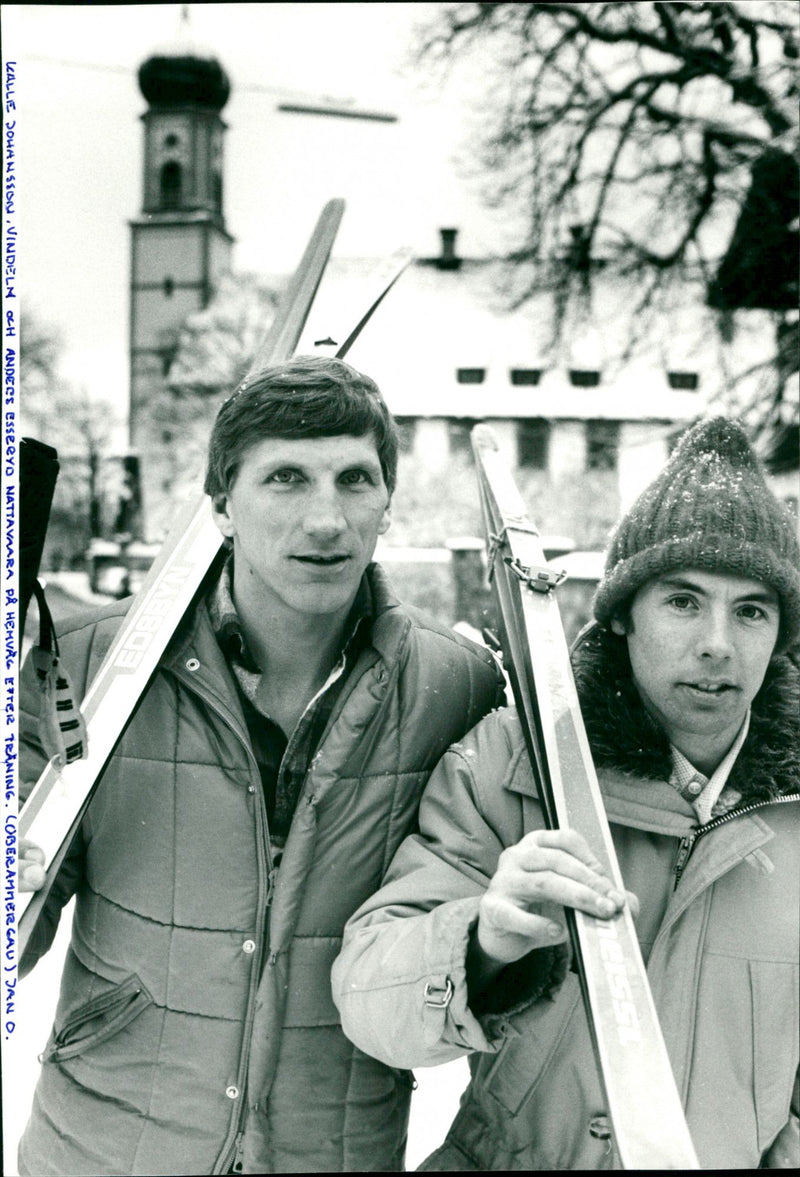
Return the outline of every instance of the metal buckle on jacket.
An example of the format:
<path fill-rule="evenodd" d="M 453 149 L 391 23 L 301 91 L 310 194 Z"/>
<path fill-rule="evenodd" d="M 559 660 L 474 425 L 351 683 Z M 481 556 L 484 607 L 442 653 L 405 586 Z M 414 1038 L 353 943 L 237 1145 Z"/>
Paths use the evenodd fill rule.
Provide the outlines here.
<path fill-rule="evenodd" d="M 454 993 L 454 986 L 449 976 L 446 980 L 445 987 L 438 986 L 430 982 L 426 983 L 424 990 L 424 1001 L 427 1006 L 435 1008 L 446 1008 L 449 1004 Z"/>

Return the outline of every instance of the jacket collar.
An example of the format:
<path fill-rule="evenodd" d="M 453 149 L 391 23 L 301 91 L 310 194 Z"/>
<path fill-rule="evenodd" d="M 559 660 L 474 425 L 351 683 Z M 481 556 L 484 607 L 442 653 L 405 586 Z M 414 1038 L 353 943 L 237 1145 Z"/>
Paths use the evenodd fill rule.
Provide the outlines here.
<path fill-rule="evenodd" d="M 384 571 L 378 563 L 372 563 L 367 568 L 366 575 L 372 597 L 373 616 L 371 637 L 367 645 L 372 647 L 383 662 L 389 668 L 397 667 L 401 653 L 406 644 L 412 625 L 408 610 L 404 607 L 396 596 Z"/>
<path fill-rule="evenodd" d="M 587 734 L 596 766 L 655 781 L 669 781 L 672 766 L 669 743 L 664 731 L 648 716 L 631 679 L 626 642 L 596 623 L 579 635 L 573 650 L 573 667 Z M 749 733 L 727 782 L 742 794 L 742 803 L 770 799 L 797 791 L 800 786 L 800 714 L 797 707 L 799 675 L 796 665 L 786 656 L 777 656 L 771 662 L 763 685 L 753 702 Z"/>
<path fill-rule="evenodd" d="M 370 638 L 365 645 L 372 646 L 382 660 L 391 666 L 395 664 L 411 627 L 410 619 L 394 594 L 387 577 L 379 565 L 371 563 L 365 573 L 372 602 L 373 617 Z M 201 598 L 187 613 L 165 655 L 164 663 L 172 669 L 184 666 L 189 659 L 196 658 L 203 667 L 210 665 L 218 667 L 222 658 L 205 601 Z M 205 598 L 211 583 L 208 579 L 199 594 Z M 199 670 L 200 678 L 206 678 Z M 219 575 L 219 565 L 215 571 Z"/>

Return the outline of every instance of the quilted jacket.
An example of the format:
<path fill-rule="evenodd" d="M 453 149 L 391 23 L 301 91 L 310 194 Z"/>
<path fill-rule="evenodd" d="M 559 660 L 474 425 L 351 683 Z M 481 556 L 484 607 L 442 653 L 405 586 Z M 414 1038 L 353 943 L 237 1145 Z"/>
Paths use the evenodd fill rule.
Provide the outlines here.
<path fill-rule="evenodd" d="M 581 701 L 623 878 L 642 903 L 636 926 L 660 1021 L 700 1165 L 719 1169 L 800 1166 L 798 1123 L 800 864 L 800 750 L 796 668 L 786 659 L 775 659 L 753 707 L 750 731 L 729 780 L 743 794 L 738 809 L 699 828 L 693 808 L 668 784 L 670 757 L 666 738 L 647 717 L 627 677 L 609 655 L 614 638 L 593 638 L 577 655 Z M 469 1004 L 465 975 L 466 944 L 477 920 L 478 904 L 502 850 L 544 823 L 515 710 L 490 715 L 448 753 L 425 789 L 418 828 L 398 850 L 383 887 L 351 920 L 334 974 L 334 992 L 346 1032 L 362 1049 L 396 1067 L 428 1066 L 469 1053 L 471 1080 L 446 1141 L 421 1167 L 430 1170 L 587 1170 L 619 1167 L 576 974 L 566 968 L 565 947 L 538 950 L 504 971 L 474 1009 Z"/>
<path fill-rule="evenodd" d="M 377 886 L 398 844 L 415 823 L 419 793 L 444 749 L 498 702 L 503 682 L 488 653 L 398 605 L 377 565 L 368 570 L 376 609 L 371 640 L 348 678 L 307 775 L 278 872 L 272 868 L 262 787 L 233 682 L 215 639 L 204 603 L 193 609 L 169 649 L 105 773 L 29 949 L 32 959 L 49 945 L 62 903 L 76 891 L 76 909 L 57 1011 L 20 1154 L 22 1175 L 178 1174 L 390 1170 L 402 1167 L 412 1077 L 363 1055 L 344 1038 L 330 991 L 330 972 L 347 918 Z M 126 609 L 121 603 L 60 635 L 61 655 L 80 693 L 90 681 Z M 34 688 L 25 672 L 26 777 L 38 775 Z"/>

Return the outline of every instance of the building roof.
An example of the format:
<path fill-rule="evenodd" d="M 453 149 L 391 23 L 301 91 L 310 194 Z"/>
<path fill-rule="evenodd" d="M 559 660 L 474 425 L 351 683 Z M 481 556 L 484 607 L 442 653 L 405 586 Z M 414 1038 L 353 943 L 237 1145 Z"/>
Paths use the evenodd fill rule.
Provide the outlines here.
<path fill-rule="evenodd" d="M 385 300 L 346 358 L 378 381 L 394 415 L 417 417 L 605 419 L 680 421 L 693 419 L 699 412 L 697 393 L 670 388 L 667 366 L 659 355 L 645 355 L 615 369 L 610 366 L 611 341 L 592 328 L 571 328 L 569 342 L 557 349 L 552 340 L 552 296 L 546 291 L 517 310 L 509 310 L 501 289 L 502 271 L 496 260 L 465 260 L 459 269 L 441 269 L 425 260 L 412 263 Z M 370 303 L 370 260 L 333 259 L 330 263 L 298 350 L 311 353 L 317 340 L 330 337 L 340 343 Z M 575 384 L 589 373 L 599 372 L 599 384 L 581 387 Z"/>
<path fill-rule="evenodd" d="M 616 280 L 599 280 L 591 314 L 565 323 L 560 342 L 553 339 L 553 292 L 544 289 L 516 310 L 510 307 L 502 286 L 504 269 L 496 259 L 460 259 L 457 267 L 440 267 L 435 259 L 416 259 L 401 276 L 346 357 L 348 361 L 377 380 L 394 416 L 420 418 L 593 420 L 684 424 L 701 415 L 730 378 L 735 356 L 727 369 L 719 361 L 717 337 L 700 293 L 687 288 L 670 313 L 654 314 L 632 356 L 624 358 L 633 302 L 633 291 Z M 332 257 L 297 349 L 298 353 L 334 354 L 387 282 L 387 260 Z M 226 314 L 225 305 L 253 297 L 244 280 L 234 276 L 224 284 L 204 315 Z M 753 364 L 755 338 L 768 353 L 772 335 L 754 330 L 741 333 L 742 369 Z M 287 275 L 264 275 L 261 284 L 279 292 L 288 282 Z"/>

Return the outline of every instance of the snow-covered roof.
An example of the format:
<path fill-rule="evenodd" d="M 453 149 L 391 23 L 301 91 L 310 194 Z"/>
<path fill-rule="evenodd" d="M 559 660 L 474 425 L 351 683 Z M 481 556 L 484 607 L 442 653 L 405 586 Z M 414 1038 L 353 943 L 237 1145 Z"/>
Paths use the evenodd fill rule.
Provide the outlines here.
<path fill-rule="evenodd" d="M 591 419 L 682 421 L 697 417 L 716 359 L 703 306 L 681 307 L 677 323 L 667 324 L 627 364 L 617 362 L 624 345 L 625 292 L 608 290 L 608 329 L 572 324 L 558 354 L 554 352 L 551 327 L 552 296 L 544 291 L 515 311 L 508 309 L 498 288 L 501 272 L 496 262 L 465 260 L 458 270 L 438 269 L 435 264 L 416 261 L 400 278 L 349 353 L 348 360 L 377 380 L 393 413 L 400 417 L 427 417 Z M 331 338 L 340 343 L 362 315 L 374 292 L 369 259 L 332 259 L 298 350 L 312 353 L 316 340 Z M 669 372 L 697 373 L 699 393 L 670 387 Z M 572 370 L 600 372 L 600 383 L 593 387 L 574 386 Z M 540 371 L 538 383 L 514 383 L 511 371 Z M 458 370 L 468 368 L 483 370 L 480 384 L 459 381 Z M 687 312 L 695 331 L 686 327 Z"/>
<path fill-rule="evenodd" d="M 510 309 L 501 287 L 503 270 L 495 259 L 463 259 L 458 269 L 439 268 L 433 259 L 417 259 L 407 268 L 348 353 L 347 360 L 377 380 L 393 413 L 398 417 L 433 418 L 592 420 L 683 422 L 697 418 L 729 375 L 720 361 L 710 314 L 697 291 L 687 290 L 668 314 L 653 315 L 633 358 L 620 362 L 631 323 L 632 291 L 602 277 L 594 292 L 592 315 L 567 323 L 558 346 L 552 339 L 552 294 L 544 290 L 517 309 Z M 384 259 L 331 258 L 297 349 L 298 353 L 335 353 L 335 345 L 319 345 L 330 338 L 340 345 L 384 286 L 392 267 Z M 264 275 L 258 282 L 228 278 L 208 308 L 193 321 L 248 320 L 248 333 L 254 332 L 253 316 L 264 317 L 264 289 L 280 290 L 288 280 L 285 275 Z M 768 331 L 766 341 L 751 334 L 741 344 L 749 367 L 759 347 L 766 352 L 773 342 Z M 670 374 L 697 376 L 697 390 L 671 387 Z M 480 382 L 467 382 L 462 369 L 479 370 Z M 575 374 L 598 373 L 594 387 Z M 252 315 L 243 314 L 241 300 L 252 301 Z M 181 352 L 170 378 L 174 379 L 182 366 Z M 215 340 L 214 353 L 223 351 Z"/>

